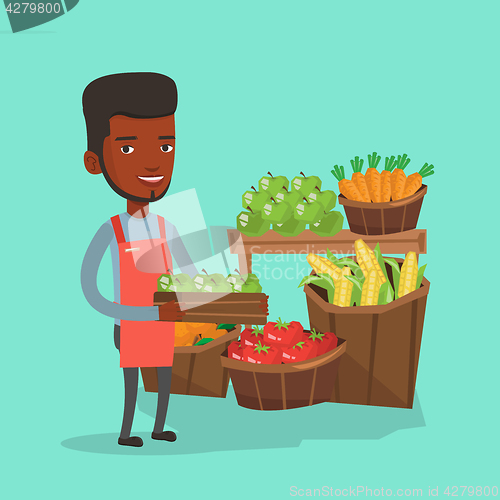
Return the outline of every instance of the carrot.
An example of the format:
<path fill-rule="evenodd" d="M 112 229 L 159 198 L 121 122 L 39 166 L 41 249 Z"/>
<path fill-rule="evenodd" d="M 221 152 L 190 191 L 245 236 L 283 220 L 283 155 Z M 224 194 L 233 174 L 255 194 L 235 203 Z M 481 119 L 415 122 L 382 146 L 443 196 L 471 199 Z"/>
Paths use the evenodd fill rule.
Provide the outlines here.
<path fill-rule="evenodd" d="M 364 161 L 362 158 L 361 161 L 357 155 L 354 160 L 350 160 L 353 171 L 351 180 L 354 182 L 360 193 L 362 198 L 362 201 L 370 203 L 371 201 L 370 196 L 368 191 L 368 187 L 364 176 L 361 172 L 363 165 Z"/>
<path fill-rule="evenodd" d="M 369 167 L 366 172 L 365 177 L 370 197 L 373 202 L 381 202 L 381 181 L 380 174 L 377 169 L 378 164 L 381 158 L 375 151 L 372 155 L 368 155 Z"/>
<path fill-rule="evenodd" d="M 403 156 L 399 155 L 396 163 L 396 167 L 391 174 L 391 190 L 392 200 L 397 200 L 401 199 L 405 185 L 406 180 L 406 176 L 404 170 L 411 161 L 405 153 Z"/>
<path fill-rule="evenodd" d="M 363 201 L 361 194 L 353 181 L 345 178 L 345 174 L 344 167 L 342 166 L 335 165 L 334 168 L 331 172 L 336 178 L 340 182 L 338 182 L 340 193 L 344 195 L 348 199 L 356 201 Z"/>
<path fill-rule="evenodd" d="M 387 157 L 385 159 L 385 167 L 381 174 L 381 194 L 382 202 L 387 202 L 391 201 L 391 173 L 395 166 L 395 157 L 391 155 L 391 158 Z"/>
<path fill-rule="evenodd" d="M 425 163 L 419 172 L 412 174 L 406 178 L 405 186 L 403 191 L 402 198 L 405 198 L 414 194 L 419 190 L 422 185 L 422 178 L 429 176 L 434 174 L 433 165 L 429 165 Z"/>

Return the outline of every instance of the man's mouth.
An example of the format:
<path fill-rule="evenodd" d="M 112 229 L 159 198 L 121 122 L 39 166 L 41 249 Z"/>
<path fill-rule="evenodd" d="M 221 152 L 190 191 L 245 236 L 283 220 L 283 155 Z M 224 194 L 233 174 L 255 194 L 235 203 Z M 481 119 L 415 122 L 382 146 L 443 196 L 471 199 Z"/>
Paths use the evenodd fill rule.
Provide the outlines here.
<path fill-rule="evenodd" d="M 137 176 L 137 177 L 141 183 L 150 188 L 152 188 L 156 187 L 160 185 L 164 178 L 164 176 L 162 175 L 158 175 L 156 176 Z"/>

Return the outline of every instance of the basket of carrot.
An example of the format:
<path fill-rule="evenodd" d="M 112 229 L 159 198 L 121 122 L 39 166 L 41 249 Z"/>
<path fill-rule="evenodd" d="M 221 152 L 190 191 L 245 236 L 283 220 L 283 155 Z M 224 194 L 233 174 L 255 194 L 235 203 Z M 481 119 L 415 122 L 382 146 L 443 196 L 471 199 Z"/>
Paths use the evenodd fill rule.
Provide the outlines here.
<path fill-rule="evenodd" d="M 338 200 L 344 207 L 351 231 L 358 234 L 373 235 L 391 234 L 416 228 L 424 196 L 427 191 L 427 185 L 423 184 L 423 178 L 434 174 L 434 166 L 425 163 L 419 171 L 407 176 L 405 170 L 411 160 L 406 154 L 402 155 L 386 157 L 384 169 L 379 172 L 378 168 L 381 158 L 375 151 L 372 155 L 368 155 L 368 167 L 366 173 L 362 174 L 364 160 L 356 156 L 351 162 L 353 172 L 350 180 L 346 178 L 344 166 L 335 165 L 332 173 L 338 181 L 340 194 Z"/>

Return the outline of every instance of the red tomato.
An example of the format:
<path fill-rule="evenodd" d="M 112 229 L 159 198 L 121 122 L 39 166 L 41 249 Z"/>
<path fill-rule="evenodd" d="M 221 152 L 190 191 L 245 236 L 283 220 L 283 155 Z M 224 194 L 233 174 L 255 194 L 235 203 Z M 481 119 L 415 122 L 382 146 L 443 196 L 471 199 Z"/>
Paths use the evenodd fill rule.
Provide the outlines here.
<path fill-rule="evenodd" d="M 256 327 L 253 330 L 248 328 L 244 329 L 241 335 L 241 342 L 243 347 L 253 346 L 259 341 L 264 341 L 264 336 L 262 328 Z"/>
<path fill-rule="evenodd" d="M 275 346 L 264 345 L 259 340 L 255 346 L 248 346 L 244 349 L 243 360 L 251 363 L 260 364 L 280 364 L 282 360 L 282 350 Z"/>
<path fill-rule="evenodd" d="M 264 327 L 264 339 L 266 343 L 277 344 L 281 346 L 293 346 L 302 340 L 303 332 L 303 327 L 299 322 L 293 321 L 289 323 L 282 322 L 280 318 L 279 318 L 278 322 L 269 322 Z"/>
<path fill-rule="evenodd" d="M 299 342 L 295 345 L 291 347 L 287 347 L 283 348 L 283 363 L 292 363 L 302 361 L 313 358 L 317 356 L 317 345 L 311 340 L 307 339 Z"/>
<path fill-rule="evenodd" d="M 244 349 L 242 345 L 239 341 L 233 341 L 228 347 L 228 358 L 230 359 L 243 360 L 243 353 Z"/>
<path fill-rule="evenodd" d="M 338 338 L 334 334 L 330 332 L 324 333 L 317 332 L 313 329 L 308 337 L 317 347 L 317 356 L 324 354 L 337 347 L 338 342 Z"/>

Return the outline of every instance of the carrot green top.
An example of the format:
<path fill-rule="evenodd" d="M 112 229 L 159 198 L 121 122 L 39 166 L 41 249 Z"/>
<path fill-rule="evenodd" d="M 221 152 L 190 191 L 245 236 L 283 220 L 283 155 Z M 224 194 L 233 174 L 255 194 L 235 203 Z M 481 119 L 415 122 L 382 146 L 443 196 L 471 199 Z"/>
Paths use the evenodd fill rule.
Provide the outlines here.
<path fill-rule="evenodd" d="M 350 160 L 351 165 L 354 173 L 361 172 L 363 166 L 364 160 L 362 159 L 360 160 L 359 156 L 357 156 L 353 159 L 355 160 Z"/>
<path fill-rule="evenodd" d="M 402 155 L 404 156 L 398 155 L 398 158 L 396 162 L 396 168 L 401 169 L 399 170 L 404 170 L 410 162 L 412 160 L 409 158 L 407 158 L 407 154 Z"/>
<path fill-rule="evenodd" d="M 396 167 L 396 163 L 395 156 L 391 156 L 390 158 L 388 157 L 385 158 L 385 166 L 384 170 L 391 172 Z"/>
<path fill-rule="evenodd" d="M 432 165 L 428 165 L 428 163 L 425 163 L 418 173 L 420 174 L 422 178 L 427 177 L 434 174 L 435 173 L 433 169 L 435 167 L 431 164 Z"/>
<path fill-rule="evenodd" d="M 374 151 L 372 155 L 368 155 L 369 168 L 377 168 L 378 165 L 381 159 L 381 157 L 376 155 L 378 154 L 375 152 Z"/>
<path fill-rule="evenodd" d="M 344 167 L 341 165 L 340 167 L 337 165 L 336 164 L 331 172 L 339 182 L 345 179 L 345 174 Z"/>

